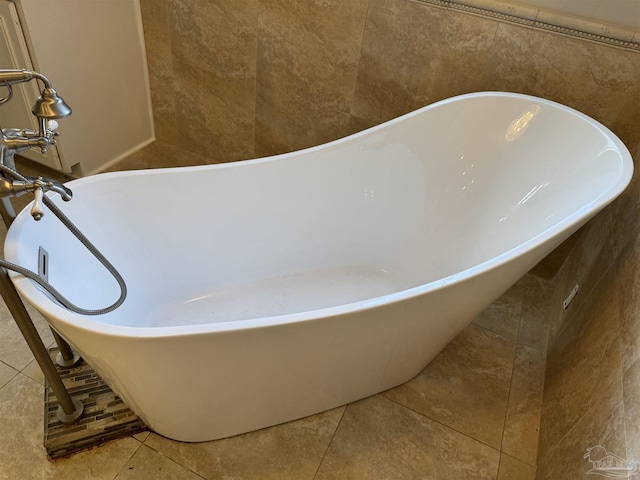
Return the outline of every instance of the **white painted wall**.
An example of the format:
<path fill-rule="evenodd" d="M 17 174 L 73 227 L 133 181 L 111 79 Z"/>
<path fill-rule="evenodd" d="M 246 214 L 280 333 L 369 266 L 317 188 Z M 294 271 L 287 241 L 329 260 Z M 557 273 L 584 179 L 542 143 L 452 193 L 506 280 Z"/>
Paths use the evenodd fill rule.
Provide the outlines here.
<path fill-rule="evenodd" d="M 34 68 L 47 76 L 57 91 L 73 109 L 73 115 L 60 120 L 61 139 L 59 152 L 75 176 L 83 176 L 101 171 L 154 139 L 153 123 L 139 0 L 13 0 L 16 4 Z"/>

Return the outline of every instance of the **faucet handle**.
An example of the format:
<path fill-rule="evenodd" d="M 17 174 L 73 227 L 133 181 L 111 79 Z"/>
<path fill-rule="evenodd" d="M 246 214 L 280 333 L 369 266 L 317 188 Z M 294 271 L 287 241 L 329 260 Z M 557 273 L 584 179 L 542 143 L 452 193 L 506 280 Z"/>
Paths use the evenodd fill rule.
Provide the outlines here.
<path fill-rule="evenodd" d="M 46 125 L 47 131 L 48 133 L 53 135 L 54 136 L 59 136 L 60 134 L 61 133 L 57 131 L 59 126 L 59 123 L 55 120 L 48 120 Z"/>
<path fill-rule="evenodd" d="M 44 216 L 43 201 L 43 190 L 40 186 L 34 190 L 34 198 L 33 205 L 30 212 L 34 220 L 38 221 Z"/>

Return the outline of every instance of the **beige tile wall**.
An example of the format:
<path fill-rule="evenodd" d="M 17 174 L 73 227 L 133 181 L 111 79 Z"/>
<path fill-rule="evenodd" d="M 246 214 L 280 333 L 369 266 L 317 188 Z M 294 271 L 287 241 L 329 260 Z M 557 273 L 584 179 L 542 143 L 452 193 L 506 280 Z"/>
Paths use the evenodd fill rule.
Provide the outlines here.
<path fill-rule="evenodd" d="M 479 90 L 508 90 L 546 97 L 579 109 L 613 129 L 629 147 L 637 161 L 640 157 L 640 53 L 411 0 L 296 1 L 272 0 L 141 0 L 159 151 L 157 163 L 145 167 L 190 163 L 211 163 L 268 155 L 298 149 L 338 138 L 443 98 Z M 599 445 L 626 460 L 640 461 L 640 183 L 637 176 L 628 191 L 575 236 L 554 265 L 556 293 L 549 303 L 522 313 L 541 322 L 530 321 L 516 352 L 516 363 L 540 365 L 539 353 L 547 346 L 546 321 L 550 319 L 546 380 L 538 458 L 538 479 L 582 478 L 593 465 L 584 456 L 587 448 Z M 565 313 L 560 303 L 577 282 L 581 291 Z M 535 451 L 514 452 L 514 457 L 535 456 Z M 493 432 L 486 430 L 488 445 L 497 441 Z M 527 374 L 516 380 L 526 385 Z"/>

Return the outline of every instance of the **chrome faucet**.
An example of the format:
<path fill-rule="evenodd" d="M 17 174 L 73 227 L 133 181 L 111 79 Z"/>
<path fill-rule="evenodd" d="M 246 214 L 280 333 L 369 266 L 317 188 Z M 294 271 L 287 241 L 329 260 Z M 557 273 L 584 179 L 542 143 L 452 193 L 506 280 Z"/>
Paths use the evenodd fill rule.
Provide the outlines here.
<path fill-rule="evenodd" d="M 42 154 L 46 154 L 49 147 L 56 144 L 56 138 L 59 134 L 56 119 L 64 118 L 72 113 L 71 109 L 57 93 L 47 78 L 40 73 L 27 70 L 0 69 L 0 87 L 7 88 L 7 95 L 0 99 L 0 106 L 10 101 L 13 95 L 12 85 L 30 81 L 34 79 L 39 80 L 45 85 L 32 110 L 33 115 L 37 117 L 39 130 L 21 129 L 0 129 L 0 199 L 5 200 L 12 196 L 18 196 L 28 192 L 33 192 L 35 196 L 34 204 L 31 213 L 35 220 L 40 220 L 44 213 L 42 207 L 42 196 L 47 191 L 53 191 L 59 193 L 65 201 L 71 200 L 72 194 L 71 190 L 56 182 L 39 177 L 35 178 L 21 175 L 16 168 L 14 158 L 15 154 L 33 147 L 39 148 Z"/>

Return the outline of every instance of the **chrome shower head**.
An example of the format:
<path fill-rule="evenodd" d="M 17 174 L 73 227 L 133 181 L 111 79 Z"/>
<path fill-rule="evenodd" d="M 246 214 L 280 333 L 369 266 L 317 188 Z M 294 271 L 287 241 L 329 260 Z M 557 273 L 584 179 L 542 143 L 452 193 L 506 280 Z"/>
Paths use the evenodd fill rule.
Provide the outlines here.
<path fill-rule="evenodd" d="M 32 113 L 37 117 L 41 119 L 59 119 L 70 115 L 72 112 L 71 108 L 67 104 L 57 93 L 52 87 L 45 87 L 41 93 L 32 109 Z"/>

